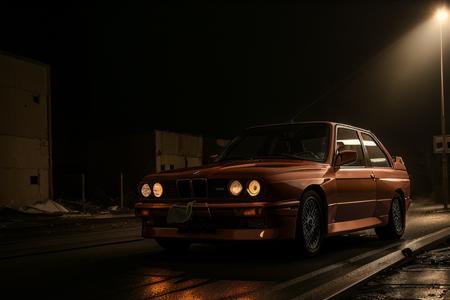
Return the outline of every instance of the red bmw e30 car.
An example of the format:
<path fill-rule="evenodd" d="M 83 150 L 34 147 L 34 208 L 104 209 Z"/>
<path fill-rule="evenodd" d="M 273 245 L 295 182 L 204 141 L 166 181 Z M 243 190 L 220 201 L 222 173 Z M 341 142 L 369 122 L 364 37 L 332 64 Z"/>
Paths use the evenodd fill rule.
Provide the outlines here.
<path fill-rule="evenodd" d="M 154 238 L 165 249 L 187 249 L 192 242 L 206 242 L 216 240 L 294 240 L 308 256 L 318 252 L 325 237 L 374 227 L 378 237 L 385 239 L 398 239 L 404 234 L 406 213 L 410 205 L 410 179 L 401 157 L 392 157 L 375 135 L 367 130 L 343 124 L 328 122 L 304 122 L 253 127 L 246 130 L 232 141 L 214 163 L 199 167 L 174 170 L 146 176 L 139 185 L 140 200 L 135 206 L 137 216 L 142 218 L 142 236 L 148 238 Z"/>

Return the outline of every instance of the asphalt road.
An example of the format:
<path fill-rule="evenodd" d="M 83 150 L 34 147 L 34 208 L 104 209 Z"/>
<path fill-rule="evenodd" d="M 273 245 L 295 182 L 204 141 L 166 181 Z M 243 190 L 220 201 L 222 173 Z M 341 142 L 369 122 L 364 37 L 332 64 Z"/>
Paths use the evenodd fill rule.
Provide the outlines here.
<path fill-rule="evenodd" d="M 377 275 L 364 284 L 353 290 L 349 295 L 353 300 L 372 300 L 415 299 L 440 300 L 450 299 L 450 243 L 447 241 L 436 248 L 416 256 L 410 263 Z"/>
<path fill-rule="evenodd" d="M 289 245 L 275 243 L 261 244 L 253 244 L 193 245 L 190 251 L 184 254 L 170 254 L 163 251 L 151 240 L 140 240 L 140 227 L 133 223 L 128 226 L 64 235 L 51 235 L 19 240 L 0 241 L 0 288 L 3 295 L 9 295 L 5 299 L 28 299 L 32 298 L 47 299 L 179 299 L 183 297 L 193 299 L 257 298 L 266 290 L 292 279 L 379 248 L 389 246 L 391 242 L 379 241 L 371 230 L 328 239 L 323 252 L 319 256 L 312 258 L 304 258 L 289 251 Z M 450 225 L 450 214 L 439 211 L 439 206 L 423 205 L 415 204 L 409 212 L 405 241 L 416 238 Z M 294 297 L 296 292 L 284 291 L 282 298 Z M 309 284 L 325 284 L 327 283 L 305 281 L 304 288 L 308 289 Z"/>

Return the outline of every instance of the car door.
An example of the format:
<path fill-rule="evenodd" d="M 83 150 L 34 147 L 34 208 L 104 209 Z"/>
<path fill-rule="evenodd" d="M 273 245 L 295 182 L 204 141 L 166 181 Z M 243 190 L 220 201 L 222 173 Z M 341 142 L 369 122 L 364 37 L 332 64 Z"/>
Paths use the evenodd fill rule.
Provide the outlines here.
<path fill-rule="evenodd" d="M 377 200 L 376 205 L 375 216 L 387 218 L 390 208 L 390 204 L 394 194 L 395 184 L 401 178 L 397 178 L 395 170 L 392 167 L 389 157 L 374 137 L 366 133 L 362 133 L 361 135 L 364 147 L 366 150 L 369 162 L 372 167 L 375 176 L 376 186 L 376 196 Z"/>
<path fill-rule="evenodd" d="M 367 160 L 363 149 L 359 133 L 353 129 L 342 127 L 337 127 L 335 146 L 335 150 L 352 150 L 357 152 L 357 160 L 349 164 L 341 166 L 335 171 L 336 189 L 336 198 L 335 205 L 337 205 L 335 222 L 342 222 L 373 217 L 376 205 L 376 184 L 373 178 L 373 171 L 367 164 Z"/>

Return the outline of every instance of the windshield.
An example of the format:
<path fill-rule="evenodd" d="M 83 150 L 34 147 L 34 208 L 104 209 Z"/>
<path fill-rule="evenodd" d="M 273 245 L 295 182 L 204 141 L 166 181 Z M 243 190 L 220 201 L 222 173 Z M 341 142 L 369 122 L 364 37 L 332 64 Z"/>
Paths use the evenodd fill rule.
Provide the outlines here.
<path fill-rule="evenodd" d="M 326 160 L 328 150 L 330 125 L 321 123 L 307 123 L 303 124 L 282 125 L 270 127 L 263 127 L 251 129 L 247 131 L 242 135 L 235 138 L 220 156 L 219 161 L 230 160 L 252 159 L 275 158 L 295 159 L 308 160 L 322 162 Z"/>

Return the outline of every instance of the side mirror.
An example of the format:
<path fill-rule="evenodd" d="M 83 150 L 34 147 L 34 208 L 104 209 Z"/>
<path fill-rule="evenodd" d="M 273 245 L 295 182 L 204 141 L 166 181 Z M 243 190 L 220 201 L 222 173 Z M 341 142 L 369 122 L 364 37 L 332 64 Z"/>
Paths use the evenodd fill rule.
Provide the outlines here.
<path fill-rule="evenodd" d="M 352 150 L 341 150 L 343 151 L 339 151 L 336 158 L 335 165 L 337 167 L 354 162 L 357 160 L 357 152 Z"/>
<path fill-rule="evenodd" d="M 209 156 L 210 162 L 217 162 L 218 158 L 219 158 L 219 154 L 213 154 Z"/>

